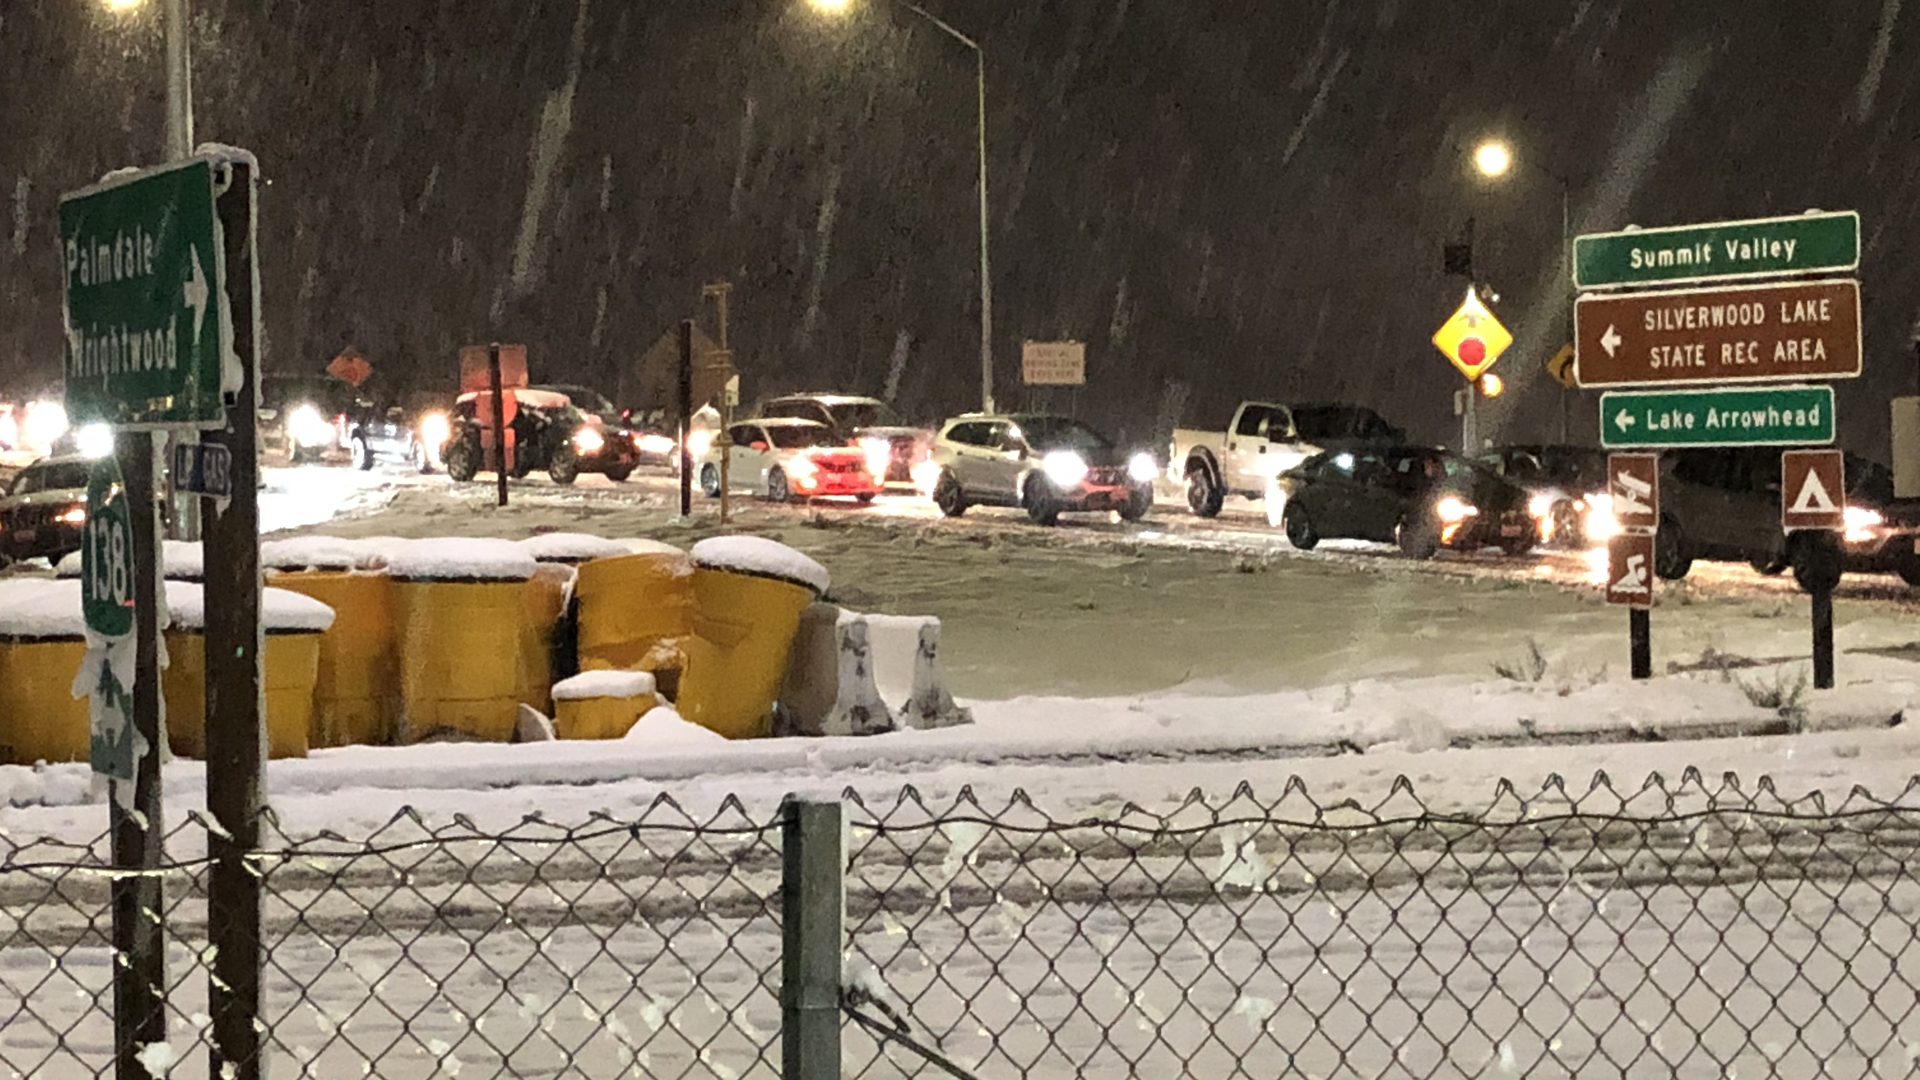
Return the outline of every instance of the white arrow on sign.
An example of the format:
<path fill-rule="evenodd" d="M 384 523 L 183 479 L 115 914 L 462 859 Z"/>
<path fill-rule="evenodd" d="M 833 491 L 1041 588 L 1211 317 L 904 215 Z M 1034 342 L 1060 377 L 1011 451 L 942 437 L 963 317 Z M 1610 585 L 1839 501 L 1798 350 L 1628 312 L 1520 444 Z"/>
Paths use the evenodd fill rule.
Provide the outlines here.
<path fill-rule="evenodd" d="M 197 344 L 200 339 L 210 292 L 198 256 L 197 248 L 190 246 L 191 277 L 183 284 L 183 305 L 194 313 L 193 342 Z"/>
<path fill-rule="evenodd" d="M 1617 332 L 1616 327 L 1610 324 L 1600 339 L 1600 343 L 1610 358 L 1614 357 L 1617 349 L 1623 340 Z"/>
<path fill-rule="evenodd" d="M 1634 419 L 1630 414 L 1627 409 L 1623 408 L 1615 417 L 1615 424 L 1623 431 L 1628 430 L 1634 424 Z"/>

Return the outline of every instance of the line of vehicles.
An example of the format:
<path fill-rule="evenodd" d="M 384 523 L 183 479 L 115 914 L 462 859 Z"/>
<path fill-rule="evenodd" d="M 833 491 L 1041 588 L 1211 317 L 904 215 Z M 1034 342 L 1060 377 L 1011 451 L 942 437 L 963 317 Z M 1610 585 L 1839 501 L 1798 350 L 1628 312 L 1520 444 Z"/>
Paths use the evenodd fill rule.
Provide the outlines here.
<path fill-rule="evenodd" d="M 1582 446 L 1508 444 L 1470 457 L 1408 441 L 1403 431 L 1366 406 L 1246 401 L 1221 429 L 1176 428 L 1163 459 L 1144 448 L 1124 448 L 1079 419 L 1039 413 L 963 414 L 930 429 L 907 424 L 878 398 L 806 392 L 773 398 L 723 431 L 711 408 L 698 415 L 688 444 L 700 490 L 717 498 L 723 486 L 777 502 L 840 496 L 864 505 L 885 492 L 919 493 L 950 518 L 981 506 L 1014 507 L 1045 526 L 1067 513 L 1111 513 L 1130 523 L 1148 516 L 1160 480 L 1179 486 L 1190 514 L 1211 519 L 1232 496 L 1263 504 L 1268 521 L 1303 551 L 1335 538 L 1392 544 L 1409 557 L 1492 548 L 1517 558 L 1541 546 L 1588 552 L 1618 532 L 1606 491 L 1606 451 Z M 1792 571 L 1804 588 L 1834 572 L 1891 573 L 1920 588 L 1920 500 L 1896 500 L 1889 469 L 1849 453 L 1846 528 L 1837 546 L 1812 533 L 1783 534 L 1778 523 L 1780 460 L 1777 448 L 1676 450 L 1662 454 L 1662 518 L 1655 545 L 1655 574 L 1676 581 L 1701 560 L 1745 562 L 1767 576 Z M 489 459 L 477 395 L 462 395 L 450 409 L 408 408 L 328 378 L 268 377 L 263 388 L 262 446 L 292 462 L 334 461 L 365 470 L 385 462 L 471 481 Z M 623 482 L 643 465 L 677 469 L 677 440 L 658 428 L 659 417 L 618 408 L 601 393 L 580 384 L 547 384 L 516 391 L 513 476 L 542 471 L 560 485 L 592 472 Z M 76 550 L 84 514 L 85 456 L 69 438 L 62 449 L 22 470 L 0 496 L 0 562 Z"/>

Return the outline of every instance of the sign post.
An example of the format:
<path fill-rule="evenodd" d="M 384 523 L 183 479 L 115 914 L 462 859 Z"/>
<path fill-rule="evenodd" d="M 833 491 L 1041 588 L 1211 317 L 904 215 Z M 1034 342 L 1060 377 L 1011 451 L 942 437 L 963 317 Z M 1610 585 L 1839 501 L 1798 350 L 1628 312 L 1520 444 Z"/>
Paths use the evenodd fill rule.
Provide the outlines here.
<path fill-rule="evenodd" d="M 1637 680 L 1651 678 L 1650 608 L 1653 604 L 1652 570 L 1659 517 L 1658 455 L 1652 454 L 1610 454 L 1608 458 L 1608 492 L 1612 515 L 1622 531 L 1610 539 L 1606 599 L 1608 603 L 1629 606 L 1631 677 Z"/>
<path fill-rule="evenodd" d="M 1845 455 L 1839 450 L 1783 451 L 1781 477 L 1781 521 L 1797 559 L 1796 573 L 1812 597 L 1812 640 L 1814 688 L 1829 689 L 1834 685 L 1832 595 L 1843 570 L 1844 556 L 1839 534 L 1845 527 Z"/>
<path fill-rule="evenodd" d="M 166 740 L 158 655 L 162 603 L 154 433 L 169 433 L 176 442 L 187 487 L 220 496 L 208 509 L 206 602 L 208 806 L 219 828 L 209 841 L 208 921 L 215 958 L 209 978 L 213 1074 L 243 1080 L 259 1078 L 260 880 L 246 861 L 256 848 L 265 741 L 262 720 L 254 385 L 258 329 L 253 162 L 238 154 L 205 156 L 104 181 L 60 200 L 59 223 L 64 266 L 67 411 L 76 423 L 104 422 L 117 429 L 118 486 L 104 463 L 93 478 L 83 550 L 83 608 L 91 633 L 89 660 L 94 728 L 90 756 L 110 784 L 115 876 L 112 887 L 117 1075 L 125 1080 L 150 1076 L 141 1048 L 165 1040 L 164 899 L 158 874 L 164 830 L 159 769 Z M 208 445 L 190 442 L 193 430 L 212 430 Z"/>

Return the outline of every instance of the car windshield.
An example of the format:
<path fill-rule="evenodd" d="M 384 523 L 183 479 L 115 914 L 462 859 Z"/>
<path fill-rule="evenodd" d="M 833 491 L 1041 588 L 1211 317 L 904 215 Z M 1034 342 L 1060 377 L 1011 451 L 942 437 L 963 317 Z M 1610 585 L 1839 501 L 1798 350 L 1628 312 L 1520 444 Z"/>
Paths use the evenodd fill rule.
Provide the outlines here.
<path fill-rule="evenodd" d="M 774 446 L 781 449 L 795 449 L 835 445 L 836 441 L 830 429 L 808 425 L 770 425 L 765 429 Z"/>
<path fill-rule="evenodd" d="M 1106 450 L 1111 445 L 1107 439 L 1089 427 L 1075 420 L 1057 417 L 1028 417 L 1016 422 L 1028 446 L 1036 450 Z"/>
<path fill-rule="evenodd" d="M 568 397 L 576 407 L 586 411 L 604 415 L 619 412 L 609 400 L 596 391 L 584 386 L 568 385 L 553 385 L 534 388 L 562 394 Z"/>
<path fill-rule="evenodd" d="M 13 495 L 27 495 L 46 491 L 84 489 L 88 484 L 89 466 L 83 462 L 62 462 L 40 466 L 31 466 L 20 473 L 12 490 Z"/>
<path fill-rule="evenodd" d="M 835 404 L 830 407 L 837 423 L 845 429 L 856 429 L 870 427 L 885 427 L 902 426 L 900 419 L 891 407 L 881 401 L 852 401 Z"/>
<path fill-rule="evenodd" d="M 1312 441 L 1346 439 L 1376 439 L 1389 437 L 1392 431 L 1373 410 L 1358 407 L 1338 406 L 1305 406 L 1291 409 L 1297 435 L 1301 440 Z"/>

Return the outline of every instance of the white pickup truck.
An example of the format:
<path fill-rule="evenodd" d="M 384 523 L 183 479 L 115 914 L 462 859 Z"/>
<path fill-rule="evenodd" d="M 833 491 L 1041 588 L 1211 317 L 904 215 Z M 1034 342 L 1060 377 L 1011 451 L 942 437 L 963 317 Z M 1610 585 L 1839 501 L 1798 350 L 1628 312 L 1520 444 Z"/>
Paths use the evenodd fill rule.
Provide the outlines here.
<path fill-rule="evenodd" d="M 1240 404 L 1226 430 L 1175 429 L 1168 458 L 1173 479 L 1185 481 L 1189 510 L 1201 517 L 1217 516 L 1228 493 L 1263 500 L 1274 478 L 1333 445 L 1402 442 L 1405 435 L 1369 408 L 1348 405 L 1288 404 L 1250 401 Z"/>

